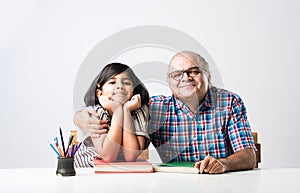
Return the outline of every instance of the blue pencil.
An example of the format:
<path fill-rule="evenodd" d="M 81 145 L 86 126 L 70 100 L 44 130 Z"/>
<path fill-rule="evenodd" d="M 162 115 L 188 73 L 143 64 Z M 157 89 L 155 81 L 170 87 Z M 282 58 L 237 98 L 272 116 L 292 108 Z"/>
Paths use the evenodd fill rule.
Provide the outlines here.
<path fill-rule="evenodd" d="M 58 143 L 58 138 L 56 137 L 55 136 L 54 140 L 57 145 Z"/>
<path fill-rule="evenodd" d="M 60 154 L 59 153 L 51 143 L 49 143 L 51 148 L 52 148 L 57 155 L 59 158 L 60 156 Z"/>
<path fill-rule="evenodd" d="M 77 151 L 80 147 L 82 143 L 81 141 L 76 148 L 72 156 L 74 156 Z"/>

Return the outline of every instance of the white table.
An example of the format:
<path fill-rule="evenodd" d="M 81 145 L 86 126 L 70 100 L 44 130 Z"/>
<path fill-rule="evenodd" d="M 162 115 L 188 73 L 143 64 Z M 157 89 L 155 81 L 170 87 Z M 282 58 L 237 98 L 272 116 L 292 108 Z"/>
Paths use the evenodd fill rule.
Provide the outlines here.
<path fill-rule="evenodd" d="M 202 174 L 197 175 L 193 174 L 157 173 L 129 174 L 94 174 L 92 170 L 77 170 L 77 175 L 72 177 L 62 177 L 56 176 L 54 168 L 39 168 L 31 169 L 0 169 L 0 192 L 7 193 L 17 193 L 21 192 L 36 193 L 92 193 L 125 192 L 132 193 L 136 192 L 143 193 L 151 192 L 160 193 L 173 192 L 187 193 L 191 192 L 204 193 L 264 193 L 268 192 L 275 193 L 300 193 L 300 168 L 257 169 L 249 171 L 234 172 L 217 175 Z"/>

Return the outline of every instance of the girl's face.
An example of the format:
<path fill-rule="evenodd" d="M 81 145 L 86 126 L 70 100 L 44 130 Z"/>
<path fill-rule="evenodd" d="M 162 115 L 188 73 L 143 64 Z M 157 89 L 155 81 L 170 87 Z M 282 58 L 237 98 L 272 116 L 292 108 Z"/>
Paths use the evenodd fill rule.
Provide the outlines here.
<path fill-rule="evenodd" d="M 134 86 L 133 88 L 133 83 L 126 72 L 122 72 L 122 73 L 115 75 L 117 76 L 112 77 L 103 85 L 102 90 L 103 91 L 97 92 L 97 97 L 102 96 L 100 95 L 106 96 L 110 99 L 119 103 L 124 104 L 132 98 L 133 94 Z"/>

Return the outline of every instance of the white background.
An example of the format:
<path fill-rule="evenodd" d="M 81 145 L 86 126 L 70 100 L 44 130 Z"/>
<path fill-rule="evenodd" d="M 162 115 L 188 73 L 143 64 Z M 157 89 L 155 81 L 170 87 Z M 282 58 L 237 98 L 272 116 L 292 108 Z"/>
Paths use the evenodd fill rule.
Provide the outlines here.
<path fill-rule="evenodd" d="M 12 0 L 0 2 L 0 127 L 1 131 L 0 140 L 1 153 L 0 168 L 23 167 L 54 167 L 56 159 L 48 144 L 58 133 L 58 126 L 73 130 L 73 89 L 77 73 L 84 58 L 99 42 L 114 33 L 131 27 L 143 25 L 158 25 L 171 27 L 184 32 L 198 40 L 211 55 L 219 69 L 225 88 L 237 93 L 242 97 L 246 104 L 252 129 L 259 132 L 259 140 L 262 144 L 262 167 L 300 167 L 300 150 L 299 140 L 300 132 L 298 124 L 300 103 L 299 76 L 300 70 L 299 61 L 300 39 L 300 2 L 296 0 L 226 0 L 215 0 L 205 1 L 195 0 L 175 1 L 171 0 L 131 1 L 53 0 L 49 1 L 31 0 Z"/>

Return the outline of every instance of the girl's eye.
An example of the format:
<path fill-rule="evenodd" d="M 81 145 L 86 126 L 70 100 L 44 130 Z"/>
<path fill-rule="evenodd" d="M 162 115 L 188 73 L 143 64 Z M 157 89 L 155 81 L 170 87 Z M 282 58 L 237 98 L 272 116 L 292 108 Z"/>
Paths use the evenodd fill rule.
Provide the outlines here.
<path fill-rule="evenodd" d="M 115 84 L 115 81 L 111 81 L 109 82 L 107 83 L 109 84 Z"/>
<path fill-rule="evenodd" d="M 131 85 L 131 82 L 124 82 L 124 85 Z"/>

